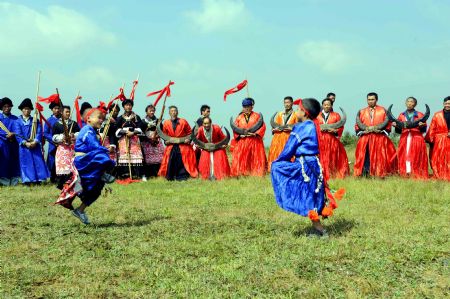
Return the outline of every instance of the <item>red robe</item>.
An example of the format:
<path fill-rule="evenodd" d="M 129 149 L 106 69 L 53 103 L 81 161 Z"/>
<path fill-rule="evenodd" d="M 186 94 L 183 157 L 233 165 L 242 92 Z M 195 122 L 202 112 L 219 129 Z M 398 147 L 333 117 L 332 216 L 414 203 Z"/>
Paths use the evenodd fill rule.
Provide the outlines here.
<path fill-rule="evenodd" d="M 370 133 L 361 135 L 358 141 L 356 148 L 355 155 L 354 176 L 362 176 L 366 154 L 366 150 L 368 148 L 370 165 L 369 172 L 371 176 L 383 177 L 387 175 L 395 173 L 397 170 L 397 165 L 396 150 L 394 144 L 384 132 L 380 133 Z M 374 108 L 374 112 L 373 119 L 370 118 L 370 109 L 368 106 L 360 111 L 360 119 L 363 124 L 367 126 L 373 126 L 384 122 L 387 116 L 383 107 L 376 105 Z M 389 133 L 391 129 L 391 124 L 390 122 L 384 130 Z M 359 131 L 360 129 L 355 123 L 355 130 Z"/>
<path fill-rule="evenodd" d="M 433 149 L 431 155 L 431 166 L 433 170 L 435 177 L 439 179 L 450 180 L 450 137 L 448 137 L 448 133 L 450 132 L 450 128 L 448 128 L 445 120 L 443 110 L 435 113 L 433 117 L 428 131 L 425 138 L 428 142 L 433 144 Z"/>
<path fill-rule="evenodd" d="M 198 168 L 200 175 L 203 179 L 210 179 L 210 171 L 211 159 L 213 160 L 214 166 L 213 164 L 214 177 L 219 180 L 230 176 L 230 168 L 227 156 L 225 149 L 220 149 L 213 152 L 209 152 L 205 150 L 201 150 L 201 153 Z M 205 131 L 203 126 L 199 128 L 197 135 L 197 139 L 205 143 L 217 143 L 223 140 L 225 137 L 220 127 L 216 125 L 212 125 L 212 131 L 211 140 L 207 140 L 205 135 Z"/>
<path fill-rule="evenodd" d="M 335 178 L 343 178 L 349 175 L 349 169 L 348 158 L 344 146 L 339 140 L 344 130 L 344 126 L 338 129 L 337 136 L 333 133 L 321 131 L 319 135 L 319 143 L 320 159 L 323 168 L 328 177 Z M 330 124 L 335 123 L 341 120 L 341 118 L 339 114 L 335 112 L 330 112 L 326 122 L 321 112 L 316 119 L 319 125 L 324 124 Z"/>
<path fill-rule="evenodd" d="M 246 175 L 259 176 L 263 176 L 266 174 L 267 166 L 267 161 L 263 142 L 263 138 L 266 128 L 264 123 L 262 127 L 255 132 L 257 135 L 253 137 L 245 137 L 241 138 L 238 134 L 234 133 L 234 137 L 236 141 L 232 155 L 231 175 L 234 176 Z M 239 114 L 235 121 L 235 125 L 241 128 L 249 128 L 258 122 L 260 117 L 258 113 L 251 112 L 248 123 L 243 113 Z"/>
<path fill-rule="evenodd" d="M 277 159 L 280 154 L 284 148 L 285 145 L 290 135 L 290 131 L 286 131 L 280 132 L 274 132 L 272 141 L 270 147 L 268 157 L 268 169 L 270 173 L 270 167 L 272 162 Z M 277 114 L 274 120 L 277 124 L 282 125 L 292 125 L 298 122 L 297 115 L 294 110 L 288 120 L 284 121 L 283 117 L 285 113 L 284 111 L 277 113 Z"/>
<path fill-rule="evenodd" d="M 398 160 L 398 168 L 401 176 L 407 176 L 408 172 L 413 178 L 428 179 L 428 161 L 427 150 L 424 138 L 420 128 L 416 128 L 408 129 L 404 128 L 401 133 L 401 136 L 399 142 L 397 154 Z M 407 118 L 405 114 L 401 113 L 398 118 L 399 121 L 406 122 Z M 423 113 L 417 112 L 417 116 L 412 116 L 414 121 L 423 117 Z"/>
<path fill-rule="evenodd" d="M 182 157 L 183 164 L 186 170 L 190 175 L 192 177 L 197 177 L 198 173 L 196 165 L 196 159 L 194 151 L 190 144 L 179 144 L 179 146 Z M 180 118 L 179 123 L 176 127 L 175 132 L 173 129 L 171 120 L 164 121 L 163 126 L 163 132 L 169 136 L 174 137 L 183 137 L 192 133 L 191 129 L 188 123 L 185 119 Z M 170 154 L 174 145 L 170 144 L 166 146 L 158 175 L 159 176 L 166 177 Z"/>

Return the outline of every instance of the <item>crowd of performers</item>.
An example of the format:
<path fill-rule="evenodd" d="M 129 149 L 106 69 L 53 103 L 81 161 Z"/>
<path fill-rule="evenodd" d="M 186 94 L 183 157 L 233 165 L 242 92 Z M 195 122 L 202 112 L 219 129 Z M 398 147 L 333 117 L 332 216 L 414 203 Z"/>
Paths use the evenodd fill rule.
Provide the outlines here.
<path fill-rule="evenodd" d="M 327 217 L 337 205 L 327 183 L 327 178 L 342 178 L 350 174 L 347 154 L 340 140 L 347 117 L 343 109 L 340 114 L 334 110 L 335 94 L 331 93 L 320 103 L 314 99 L 293 100 L 292 96 L 284 98 L 284 109 L 270 117 L 273 138 L 267 158 L 263 142 L 266 126 L 262 114 L 253 111 L 255 100 L 246 97 L 242 102 L 242 110 L 236 118 L 229 120 L 233 135 L 230 146 L 231 165 L 226 150 L 231 138 L 229 131 L 214 124 L 210 116 L 210 106 L 201 106 L 201 116 L 191 127 L 186 119 L 179 118 L 177 106 L 169 106 L 170 118 L 160 123 L 153 105 L 148 105 L 142 118 L 133 110 L 134 100 L 124 98 L 120 105 L 93 108 L 87 101 L 81 105 L 82 123 L 73 121 L 71 108 L 57 103 L 50 103 L 52 114 L 41 128 L 32 115 L 34 105 L 30 99 L 24 99 L 18 108 L 23 115 L 17 116 L 11 114 L 12 102 L 8 97 L 0 100 L 0 186 L 15 186 L 20 181 L 24 184 L 38 184 L 49 179 L 62 190 L 59 203 L 68 208 L 85 223 L 89 222 L 83 210 L 97 199 L 105 184 L 117 179 L 142 180 L 159 176 L 171 180 L 183 180 L 199 177 L 212 180 L 243 176 L 264 176 L 270 171 L 277 202 L 282 208 L 310 218 L 318 232 L 324 231 L 318 220 L 320 215 Z M 358 139 L 355 155 L 354 176 L 383 177 L 394 174 L 421 179 L 429 178 L 429 159 L 434 178 L 450 180 L 450 96 L 443 100 L 443 109 L 435 113 L 427 131 L 427 121 L 430 111 L 423 113 L 416 110 L 417 100 L 413 97 L 406 98 L 406 110 L 396 118 L 391 113 L 392 105 L 387 109 L 379 105 L 377 93 L 368 93 L 366 107 L 357 112 L 355 130 Z M 389 137 L 392 128 L 401 135 L 397 150 Z M 73 209 L 72 202 L 77 194 L 83 202 L 79 208 Z M 44 157 L 44 143 L 48 143 L 48 154 Z M 431 146 L 427 151 L 426 143 Z M 294 110 L 296 104 L 300 109 Z"/>

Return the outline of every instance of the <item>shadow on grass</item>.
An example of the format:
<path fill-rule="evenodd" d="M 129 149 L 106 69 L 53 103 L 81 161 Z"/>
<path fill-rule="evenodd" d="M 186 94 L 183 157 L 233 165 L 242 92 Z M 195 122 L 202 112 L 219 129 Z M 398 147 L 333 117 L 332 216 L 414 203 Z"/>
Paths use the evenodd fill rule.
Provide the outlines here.
<path fill-rule="evenodd" d="M 355 220 L 351 219 L 351 220 L 339 218 L 334 222 L 329 225 L 328 226 L 325 222 L 324 226 L 328 233 L 330 237 L 339 237 L 345 235 L 358 225 L 358 224 Z M 312 231 L 312 226 L 307 226 L 293 232 L 294 236 L 296 237 L 300 237 L 309 235 Z"/>
<path fill-rule="evenodd" d="M 152 223 L 156 221 L 165 220 L 169 219 L 172 217 L 168 216 L 157 215 L 149 219 L 134 221 L 119 223 L 114 222 L 102 223 L 94 225 L 97 228 L 101 228 L 120 227 L 137 227 L 150 225 Z"/>

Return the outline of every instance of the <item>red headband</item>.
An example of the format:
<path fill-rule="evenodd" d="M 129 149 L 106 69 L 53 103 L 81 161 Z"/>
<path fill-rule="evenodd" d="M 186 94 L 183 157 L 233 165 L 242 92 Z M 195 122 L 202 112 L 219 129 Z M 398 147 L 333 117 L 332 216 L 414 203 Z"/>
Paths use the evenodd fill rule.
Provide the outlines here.
<path fill-rule="evenodd" d="M 298 105 L 300 109 L 304 111 L 307 116 L 310 117 L 310 115 L 309 111 L 307 111 L 304 107 L 302 103 L 302 99 L 300 98 L 296 100 L 295 99 L 294 104 Z"/>
<path fill-rule="evenodd" d="M 88 110 L 84 119 L 85 123 L 89 122 L 88 121 L 88 118 L 96 111 L 98 111 L 102 113 L 103 113 L 105 112 L 101 109 L 97 108 L 93 108 Z"/>

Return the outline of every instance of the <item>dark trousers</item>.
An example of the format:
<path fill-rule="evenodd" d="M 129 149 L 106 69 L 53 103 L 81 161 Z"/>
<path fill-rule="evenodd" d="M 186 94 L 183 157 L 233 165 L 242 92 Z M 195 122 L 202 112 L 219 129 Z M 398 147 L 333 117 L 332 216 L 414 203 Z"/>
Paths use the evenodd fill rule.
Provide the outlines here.
<path fill-rule="evenodd" d="M 91 190 L 83 190 L 79 197 L 84 204 L 88 206 L 89 206 L 99 198 L 101 194 L 103 188 L 105 184 L 103 181 L 99 181 Z"/>
<path fill-rule="evenodd" d="M 178 144 L 174 144 L 172 150 L 170 154 L 167 173 L 166 178 L 169 180 L 187 180 L 190 176 L 186 169 L 185 168 L 183 163 L 180 149 Z"/>

